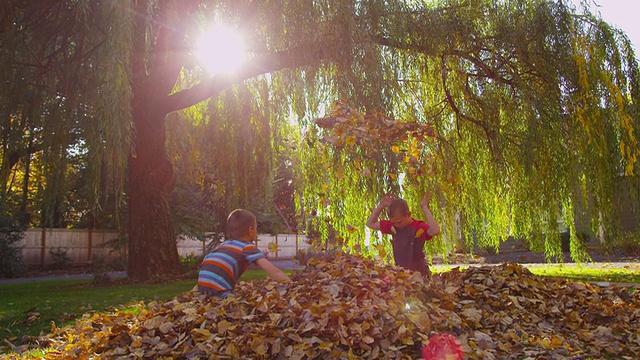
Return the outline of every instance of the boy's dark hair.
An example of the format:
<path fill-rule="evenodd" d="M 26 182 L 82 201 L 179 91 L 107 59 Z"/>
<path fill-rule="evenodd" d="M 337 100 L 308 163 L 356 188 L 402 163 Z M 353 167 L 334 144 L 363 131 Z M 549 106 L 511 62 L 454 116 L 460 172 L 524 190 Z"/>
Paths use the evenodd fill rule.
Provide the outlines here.
<path fill-rule="evenodd" d="M 392 216 L 401 215 L 406 215 L 409 211 L 408 203 L 404 200 L 399 198 L 392 200 L 389 206 L 388 216 Z"/>
<path fill-rule="evenodd" d="M 245 236 L 248 232 L 248 228 L 255 225 L 256 219 L 255 215 L 248 211 L 243 209 L 236 209 L 230 213 L 227 219 L 227 229 L 229 234 L 232 239 L 239 239 Z"/>

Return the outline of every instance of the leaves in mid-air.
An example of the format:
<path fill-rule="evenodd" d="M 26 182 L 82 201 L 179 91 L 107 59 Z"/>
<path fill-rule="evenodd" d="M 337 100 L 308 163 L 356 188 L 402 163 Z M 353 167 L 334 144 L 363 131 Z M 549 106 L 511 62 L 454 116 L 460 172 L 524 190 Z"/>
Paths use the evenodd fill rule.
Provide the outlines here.
<path fill-rule="evenodd" d="M 324 131 L 319 140 L 336 148 L 353 147 L 353 151 L 361 153 L 368 157 L 390 150 L 399 157 L 400 161 L 406 166 L 408 175 L 422 174 L 432 157 L 422 155 L 426 143 L 436 137 L 436 132 L 432 124 L 407 121 L 400 121 L 391 118 L 379 112 L 363 112 L 341 101 L 335 101 L 328 116 L 316 119 L 315 123 Z M 365 169 L 359 175 L 368 176 L 370 172 Z M 389 173 L 390 177 L 395 178 L 397 174 Z"/>

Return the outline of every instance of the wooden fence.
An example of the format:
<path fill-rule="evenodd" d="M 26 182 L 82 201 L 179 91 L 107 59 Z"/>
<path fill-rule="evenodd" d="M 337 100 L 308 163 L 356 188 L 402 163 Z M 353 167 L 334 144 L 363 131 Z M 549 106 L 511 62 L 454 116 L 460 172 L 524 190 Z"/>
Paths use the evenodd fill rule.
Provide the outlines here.
<path fill-rule="evenodd" d="M 126 245 L 119 238 L 118 231 L 108 230 L 61 229 L 37 229 L 33 228 L 26 231 L 23 239 L 15 245 L 22 248 L 22 254 L 23 262 L 29 266 L 48 266 L 62 260 L 66 261 L 68 265 L 87 265 L 99 260 L 111 264 L 116 263 L 126 265 Z M 300 250 L 310 247 L 304 235 L 292 234 L 260 234 L 256 245 L 271 259 L 278 260 L 292 259 Z M 179 256 L 187 256 L 192 254 L 200 257 L 209 244 L 200 240 L 187 238 L 180 238 L 177 243 Z"/>

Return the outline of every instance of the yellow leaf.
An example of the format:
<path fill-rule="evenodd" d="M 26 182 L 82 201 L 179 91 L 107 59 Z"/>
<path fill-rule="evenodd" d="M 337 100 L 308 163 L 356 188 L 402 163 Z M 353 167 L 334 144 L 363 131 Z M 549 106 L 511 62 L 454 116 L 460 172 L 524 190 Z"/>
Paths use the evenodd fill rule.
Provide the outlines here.
<path fill-rule="evenodd" d="M 633 162 L 629 161 L 625 166 L 625 176 L 629 176 L 633 175 L 634 167 L 634 166 Z"/>
<path fill-rule="evenodd" d="M 269 311 L 269 306 L 268 308 L 267 302 L 266 300 L 262 300 L 256 307 L 256 311 L 257 310 L 261 312 L 266 313 Z"/>
<path fill-rule="evenodd" d="M 268 346 L 267 346 L 265 337 L 259 336 L 257 336 L 253 338 L 251 343 L 251 347 L 254 352 L 259 355 L 265 355 L 267 354 Z"/>
<path fill-rule="evenodd" d="M 236 346 L 232 343 L 228 345 L 226 350 L 226 354 L 235 358 L 240 357 L 240 353 Z"/>
<path fill-rule="evenodd" d="M 225 334 L 227 330 L 232 324 L 231 322 L 224 320 L 222 320 L 218 322 L 217 327 L 219 333 L 224 335 Z"/>
<path fill-rule="evenodd" d="M 210 331 L 206 329 L 195 328 L 191 330 L 191 336 L 195 342 L 202 342 L 207 340 L 211 335 Z"/>
<path fill-rule="evenodd" d="M 170 332 L 173 328 L 173 323 L 169 322 L 166 322 L 164 323 L 157 328 L 163 333 L 166 334 Z"/>
<path fill-rule="evenodd" d="M 392 152 L 397 153 L 399 153 L 400 149 L 399 146 L 392 146 L 391 148 Z"/>
<path fill-rule="evenodd" d="M 362 341 L 367 344 L 371 344 L 376 340 L 373 337 L 366 335 L 362 337 Z"/>

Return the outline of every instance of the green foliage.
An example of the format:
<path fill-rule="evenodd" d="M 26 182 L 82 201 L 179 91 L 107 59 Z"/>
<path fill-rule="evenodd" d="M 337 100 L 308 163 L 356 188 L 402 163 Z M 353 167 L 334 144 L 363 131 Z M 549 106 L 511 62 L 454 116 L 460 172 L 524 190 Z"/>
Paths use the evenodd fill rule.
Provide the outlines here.
<path fill-rule="evenodd" d="M 172 216 L 176 237 L 183 236 L 198 239 L 202 241 L 206 240 L 206 232 L 219 227 L 219 221 L 214 217 L 215 213 L 204 195 L 197 186 L 188 186 L 184 181 L 180 181 L 172 193 L 172 201 L 171 206 Z"/>
<path fill-rule="evenodd" d="M 170 116 L 171 120 L 168 125 L 168 145 L 177 175 L 177 183 L 173 198 L 172 209 L 177 234 L 200 235 L 207 231 L 224 233 L 225 220 L 229 212 L 236 208 L 245 208 L 256 214 L 261 232 L 272 233 L 294 231 L 296 226 L 294 214 L 291 153 L 290 142 L 279 132 L 286 132 L 285 125 L 277 122 L 272 116 L 268 106 L 256 91 L 264 88 L 264 80 L 259 79 L 247 86 L 239 86 L 224 93 L 217 101 L 211 100 L 206 107 L 195 107 Z"/>
<path fill-rule="evenodd" d="M 129 25 L 134 13 L 128 5 L 98 4 L 88 7 L 86 2 L 60 1 L 48 7 L 38 3 L 22 4 L 11 2 L 3 5 L 3 14 L 10 14 L 11 19 L 0 36 L 3 46 L 0 52 L 1 76 L 7 84 L 1 88 L 0 125 L 3 140 L 0 149 L 0 200 L 13 199 L 16 213 L 30 225 L 56 227 L 63 227 L 80 221 L 83 214 L 92 211 L 98 216 L 100 207 L 105 205 L 105 194 L 113 194 L 118 204 L 123 184 L 131 132 L 130 105 L 131 94 L 127 66 L 131 33 Z"/>
<path fill-rule="evenodd" d="M 5 207 L 0 202 L 0 276 L 10 278 L 22 276 L 26 271 L 26 267 L 22 260 L 22 248 L 16 246 L 16 242 L 20 241 L 24 236 L 24 226 L 10 216 L 7 212 Z"/>
<path fill-rule="evenodd" d="M 570 252 L 572 244 L 571 238 L 571 234 L 572 235 L 570 231 L 564 231 L 560 233 L 562 248 L 562 252 Z M 585 232 L 578 232 L 575 236 L 577 237 L 578 241 L 580 247 L 585 248 L 590 240 L 590 235 Z M 575 247 L 576 241 L 573 242 Z"/>
<path fill-rule="evenodd" d="M 184 273 L 196 273 L 199 269 L 200 264 L 202 260 L 202 256 L 194 256 L 196 255 L 192 253 L 185 256 L 180 256 L 180 262 Z"/>

